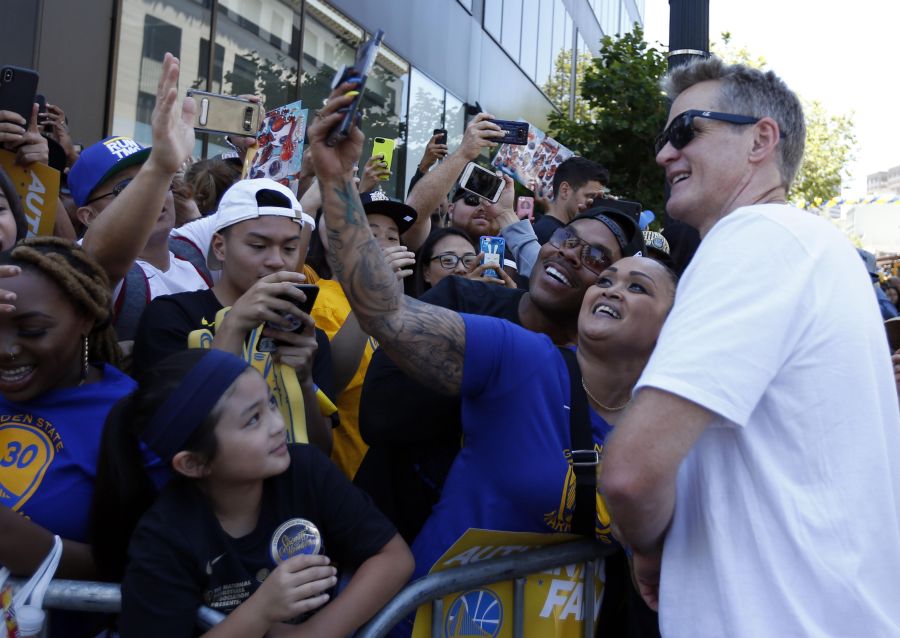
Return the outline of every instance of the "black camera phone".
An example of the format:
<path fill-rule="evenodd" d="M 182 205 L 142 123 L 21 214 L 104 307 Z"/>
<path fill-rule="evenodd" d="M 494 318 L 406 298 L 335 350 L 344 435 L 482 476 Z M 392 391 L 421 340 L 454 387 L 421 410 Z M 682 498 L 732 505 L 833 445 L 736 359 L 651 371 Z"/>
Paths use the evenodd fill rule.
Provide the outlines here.
<path fill-rule="evenodd" d="M 30 121 L 39 77 L 36 71 L 29 69 L 8 65 L 0 68 L 0 110 L 12 111 L 19 114 L 26 121 L 26 127 Z"/>
<path fill-rule="evenodd" d="M 433 135 L 439 135 L 435 143 L 447 145 L 447 129 L 437 128 L 433 130 Z"/>
<path fill-rule="evenodd" d="M 503 138 L 493 138 L 492 141 L 503 144 L 526 145 L 528 142 L 528 134 L 529 126 L 528 122 L 522 122 L 503 120 L 487 120 L 496 124 L 501 127 L 503 134 Z"/>
<path fill-rule="evenodd" d="M 346 109 L 342 109 L 344 116 L 340 124 L 334 127 L 330 132 L 326 142 L 327 146 L 333 146 L 342 139 L 347 137 L 356 118 L 368 76 L 371 72 L 384 35 L 383 31 L 379 29 L 370 40 L 360 46 L 354 64 L 350 67 L 345 66 L 337 72 L 332 83 L 332 90 L 351 79 L 357 82 L 356 95 L 353 101 Z"/>
<path fill-rule="evenodd" d="M 278 298 L 292 302 L 299 310 L 307 315 L 311 313 L 316 299 L 319 292 L 319 287 L 314 284 L 294 284 L 294 287 L 304 292 L 306 298 L 304 302 L 297 302 L 295 298 L 284 295 Z M 296 317 L 290 314 L 286 314 L 283 318 L 292 325 L 292 328 L 286 329 L 281 326 L 271 325 L 267 323 L 266 326 L 277 330 L 299 333 L 303 331 L 303 323 Z M 276 339 L 264 336 L 259 339 L 257 346 L 257 352 L 274 352 L 277 348 L 280 342 Z"/>

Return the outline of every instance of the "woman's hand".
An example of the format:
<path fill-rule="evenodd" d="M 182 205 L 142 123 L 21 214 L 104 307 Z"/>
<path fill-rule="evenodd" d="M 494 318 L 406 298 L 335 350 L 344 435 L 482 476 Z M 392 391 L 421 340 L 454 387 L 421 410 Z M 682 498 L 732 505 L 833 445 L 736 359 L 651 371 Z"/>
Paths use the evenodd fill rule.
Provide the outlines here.
<path fill-rule="evenodd" d="M 358 186 L 359 192 L 364 193 L 373 190 L 380 181 L 385 181 L 390 178 L 391 172 L 387 165 L 382 154 L 378 154 L 371 157 L 366 163 L 363 171 L 363 175 Z"/>
<path fill-rule="evenodd" d="M 479 264 L 471 271 L 464 276 L 469 279 L 483 282 L 495 285 L 502 285 L 508 288 L 518 288 L 513 279 L 505 271 L 501 265 L 480 263 L 484 257 L 484 253 L 480 253 L 477 257 Z M 492 270 L 500 274 L 500 278 L 486 274 L 486 270 Z"/>
<path fill-rule="evenodd" d="M 407 249 L 405 246 L 393 246 L 382 248 L 387 262 L 396 274 L 399 281 L 413 274 L 413 269 L 415 265 L 415 254 Z"/>
<path fill-rule="evenodd" d="M 325 592 L 337 584 L 336 569 L 330 565 L 330 561 L 327 557 L 318 555 L 297 555 L 282 563 L 269 574 L 258 589 L 244 604 L 252 604 L 256 610 L 270 625 L 291 619 L 320 607 L 329 600 L 329 595 Z"/>

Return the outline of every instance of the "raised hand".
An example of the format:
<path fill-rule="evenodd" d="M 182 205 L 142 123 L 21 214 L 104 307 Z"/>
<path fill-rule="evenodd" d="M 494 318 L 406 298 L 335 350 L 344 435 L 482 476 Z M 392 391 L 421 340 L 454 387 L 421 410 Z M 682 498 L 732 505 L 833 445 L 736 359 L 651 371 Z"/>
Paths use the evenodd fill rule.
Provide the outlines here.
<path fill-rule="evenodd" d="M 163 63 L 163 69 L 158 83 L 155 107 L 151 116 L 152 136 L 152 150 L 147 163 L 165 172 L 174 174 L 191 155 L 195 144 L 195 136 L 193 124 L 197 104 L 190 98 L 185 98 L 179 103 L 177 95 L 177 88 L 180 71 L 179 59 L 166 52 Z"/>

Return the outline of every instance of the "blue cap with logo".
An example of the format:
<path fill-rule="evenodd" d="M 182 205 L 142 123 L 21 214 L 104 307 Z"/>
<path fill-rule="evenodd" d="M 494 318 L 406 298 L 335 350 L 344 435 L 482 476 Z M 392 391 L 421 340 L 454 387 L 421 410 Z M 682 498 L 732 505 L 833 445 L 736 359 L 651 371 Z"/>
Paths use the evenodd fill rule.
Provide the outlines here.
<path fill-rule="evenodd" d="M 131 138 L 122 136 L 111 136 L 83 150 L 68 175 L 68 183 L 73 199 L 77 206 L 84 206 L 90 195 L 97 187 L 116 173 L 130 166 L 139 165 L 146 161 L 151 149 L 142 145 Z"/>

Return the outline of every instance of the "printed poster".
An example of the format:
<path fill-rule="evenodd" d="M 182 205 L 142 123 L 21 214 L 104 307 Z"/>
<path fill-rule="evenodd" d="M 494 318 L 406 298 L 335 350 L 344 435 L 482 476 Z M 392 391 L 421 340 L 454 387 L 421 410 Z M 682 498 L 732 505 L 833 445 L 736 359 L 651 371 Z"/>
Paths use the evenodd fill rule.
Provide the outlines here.
<path fill-rule="evenodd" d="M 258 149 L 249 170 L 249 178 L 269 178 L 286 185 L 300 173 L 308 113 L 308 109 L 301 109 L 302 102 L 298 101 L 277 108 L 267 113 L 258 140 Z"/>
<path fill-rule="evenodd" d="M 583 637 L 582 620 L 583 616 L 584 562 L 536 573 L 526 577 L 524 596 L 524 638 L 579 638 Z M 513 638 L 513 582 L 503 581 L 444 596 L 440 635 L 444 638 L 482 636 L 486 638 Z M 435 573 L 447 569 L 581 538 L 573 534 L 549 534 L 469 529 L 455 544 L 442 555 L 430 572 Z M 431 638 L 432 606 L 429 602 L 417 610 L 412 638 Z M 599 615 L 604 585 L 604 560 L 596 560 L 593 574 L 595 603 L 594 632 Z"/>
<path fill-rule="evenodd" d="M 532 184 L 536 184 L 534 191 L 538 196 L 553 199 L 553 178 L 558 167 L 562 162 L 574 156 L 573 152 L 529 123 L 528 143 L 524 145 L 502 144 L 492 162 L 493 166 L 508 174 L 525 187 L 530 189 Z"/>
<path fill-rule="evenodd" d="M 60 177 L 58 171 L 44 164 L 35 163 L 26 168 L 15 164 L 15 153 L 0 149 L 0 165 L 10 177 L 20 198 L 28 225 L 27 236 L 53 235 L 59 192 Z"/>

